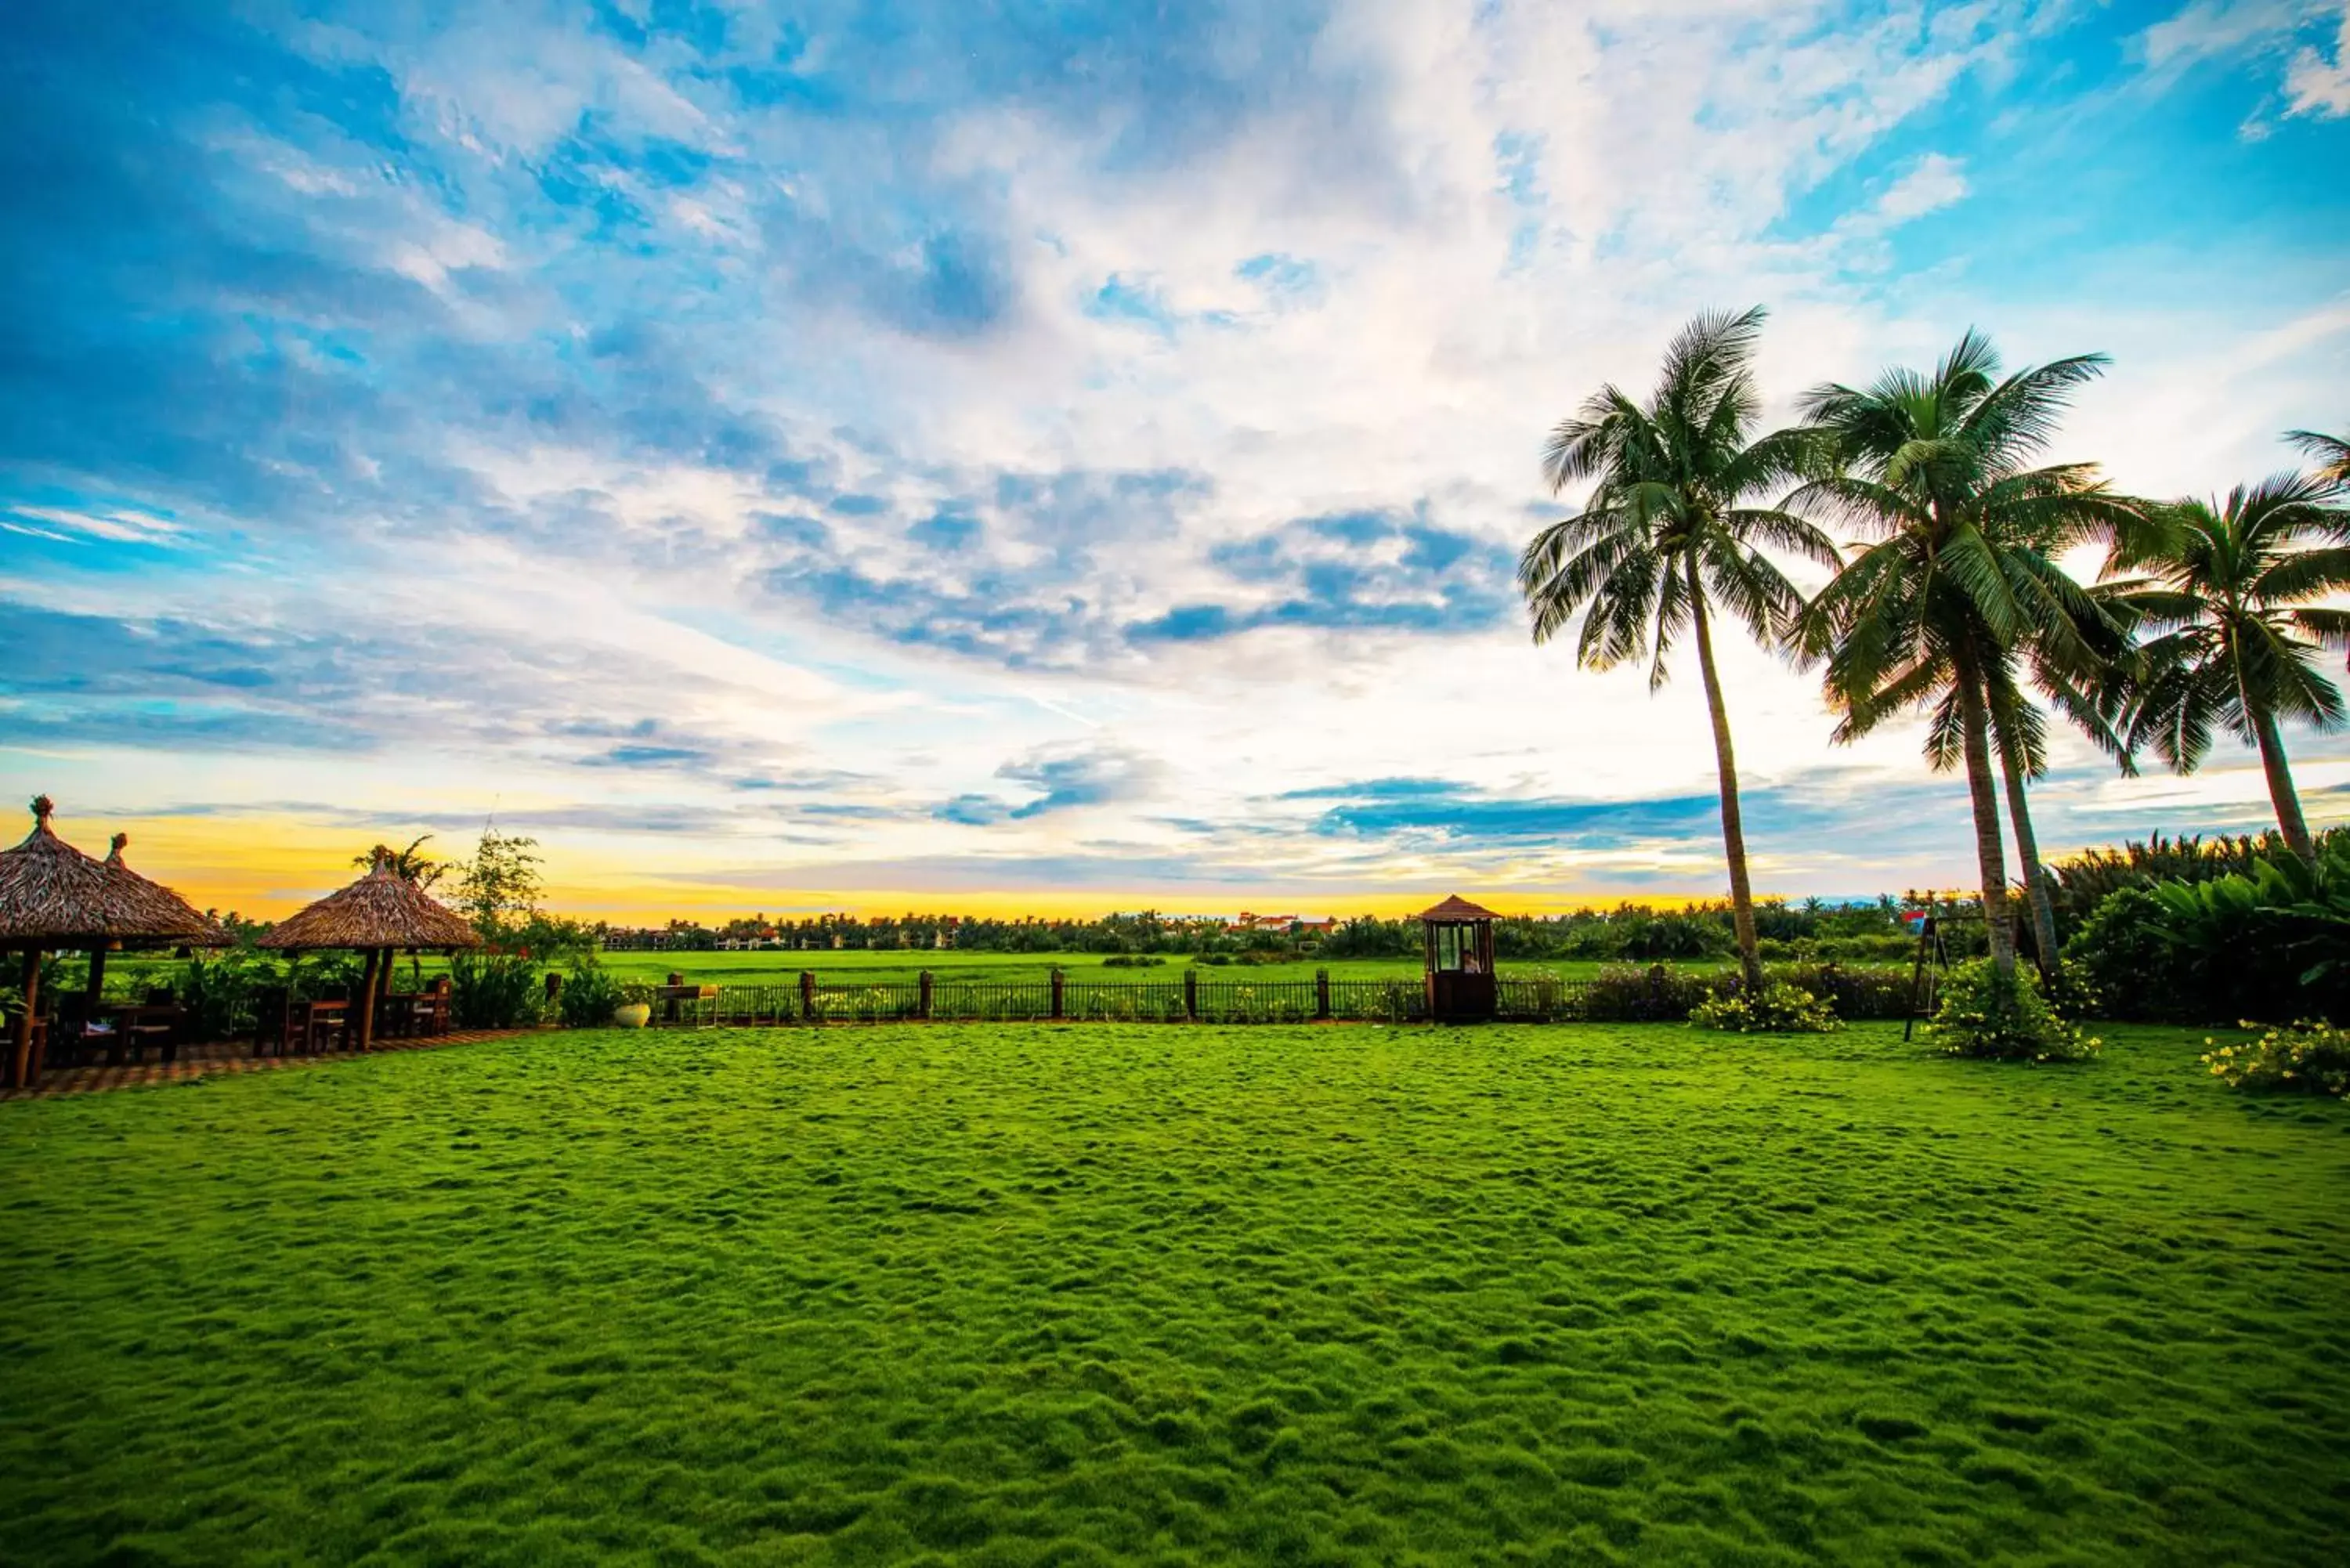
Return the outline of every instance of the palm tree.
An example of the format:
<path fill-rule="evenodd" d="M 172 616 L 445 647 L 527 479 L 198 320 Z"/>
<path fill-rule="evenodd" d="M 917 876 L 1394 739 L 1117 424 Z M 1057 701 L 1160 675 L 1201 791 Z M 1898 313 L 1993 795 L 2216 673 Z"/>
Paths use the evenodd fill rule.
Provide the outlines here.
<path fill-rule="evenodd" d="M 2350 486 L 2350 438 L 2336 437 L 2308 431 L 2294 431 L 2288 433 L 2286 439 L 2304 451 L 2316 462 L 2318 477 L 2336 486 Z"/>
<path fill-rule="evenodd" d="M 1929 710 L 1925 754 L 1938 772 L 1962 764 L 1967 773 L 1991 957 L 2002 973 L 2012 973 L 2015 955 L 1992 754 L 1995 736 L 2027 860 L 2035 862 L 2022 779 L 2039 767 L 2039 725 L 2020 693 L 2028 670 L 2063 696 L 2095 689 L 2120 630 L 2095 598 L 2055 563 L 2071 545 L 2130 531 L 2142 520 L 2136 505 L 2108 491 L 2087 464 L 2023 467 L 2045 444 L 2074 390 L 2101 372 L 2103 356 L 2078 356 L 2000 378 L 1998 358 L 1988 340 L 1970 330 L 1930 375 L 1889 369 L 1866 391 L 1831 384 L 1805 395 L 1804 411 L 1825 438 L 1831 472 L 1802 486 L 1786 504 L 1844 519 L 1877 532 L 1814 599 L 1801 631 L 1803 651 L 1825 658 L 1827 692 L 1843 713 L 1835 738 L 1849 742 L 1905 711 Z M 2043 940 L 2053 950 L 2053 918 Z"/>
<path fill-rule="evenodd" d="M 2350 649 L 2350 613 L 2312 602 L 2350 588 L 2350 513 L 2328 504 L 2338 485 L 2321 474 L 2285 474 L 2231 491 L 2223 505 L 2185 499 L 2168 509 L 2170 537 L 2159 546 L 2126 553 L 2116 566 L 2145 572 L 2154 584 L 2124 596 L 2142 631 L 2153 634 L 2139 650 L 2144 670 L 2127 718 L 2130 742 L 2149 745 L 2180 774 L 2192 772 L 2209 752 L 2215 728 L 2223 726 L 2259 752 L 2280 827 L 2288 846 L 2305 859 L 2314 858 L 2314 844 L 2293 780 L 2282 733 L 2282 722 L 2298 718 L 2322 732 L 2341 728 L 2350 714 L 2335 684 L 2318 668 L 2321 649 Z"/>
<path fill-rule="evenodd" d="M 1751 499 L 1797 477 L 1807 438 L 1788 431 L 1748 441 L 1761 404 L 1751 364 L 1765 312 L 1757 306 L 1739 314 L 1707 313 L 1690 321 L 1669 347 L 1657 389 L 1644 405 L 1609 384 L 1555 429 L 1545 450 L 1544 471 L 1555 493 L 1583 478 L 1598 482 L 1579 514 L 1538 532 L 1521 557 L 1517 579 L 1532 613 L 1534 640 L 1545 644 L 1582 614 L 1576 663 L 1593 670 L 1646 659 L 1652 692 L 1668 679 L 1668 657 L 1684 632 L 1691 637 L 1711 718 L 1734 928 L 1749 995 L 1759 994 L 1762 983 L 1731 735 L 1714 655 L 1711 623 L 1718 604 L 1766 644 L 1780 640 L 1800 609 L 1803 596 L 1762 551 L 1768 545 L 1832 565 L 1837 552 L 1821 531 L 1783 510 L 1751 504 Z"/>
<path fill-rule="evenodd" d="M 434 836 L 428 834 L 412 839 L 404 849 L 395 850 L 380 843 L 367 854 L 355 857 L 352 865 L 369 868 L 380 859 L 390 860 L 396 875 L 421 888 L 431 888 L 448 870 L 446 866 L 423 855 L 421 847 Z"/>
<path fill-rule="evenodd" d="M 2125 628 L 2131 617 L 2123 597 L 2134 584 L 2107 582 L 2085 589 L 2105 613 L 2083 625 L 2084 639 L 2101 662 L 2093 682 L 2082 682 L 2054 666 L 2041 648 L 2027 646 L 2022 652 L 2033 685 L 2059 715 L 2113 760 L 2124 776 L 2137 776 L 2136 758 L 2123 730 L 2121 716 L 2128 700 L 2131 655 Z M 2005 686 L 1990 700 L 1993 749 L 1999 761 L 2038 966 L 2045 980 L 2056 975 L 2059 944 L 2052 877 L 2041 860 L 2028 798 L 2028 783 L 2046 774 L 2046 721 L 2030 691 Z M 2146 503 L 2129 504 L 2144 511 Z"/>

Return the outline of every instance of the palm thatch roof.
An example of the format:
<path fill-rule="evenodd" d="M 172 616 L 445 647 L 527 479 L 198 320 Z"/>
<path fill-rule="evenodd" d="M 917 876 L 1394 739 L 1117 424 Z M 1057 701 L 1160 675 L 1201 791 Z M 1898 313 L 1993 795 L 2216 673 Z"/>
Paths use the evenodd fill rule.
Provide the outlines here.
<path fill-rule="evenodd" d="M 106 862 L 95 860 L 58 837 L 50 826 L 53 805 L 45 794 L 32 802 L 36 826 L 22 845 L 0 854 L 0 947 L 55 949 L 113 941 L 177 945 L 224 945 L 231 940 L 221 928 L 169 890 L 120 865 L 119 837 L 115 856 Z"/>
<path fill-rule="evenodd" d="M 280 950 L 411 948 L 465 949 L 480 945 L 481 939 L 465 920 L 397 873 L 388 857 L 380 854 L 369 872 L 351 885 L 312 904 L 276 925 L 258 940 L 261 947 Z"/>
<path fill-rule="evenodd" d="M 110 877 L 128 888 L 127 897 L 136 898 L 161 919 L 166 910 L 175 929 L 169 933 L 174 942 L 193 946 L 234 946 L 234 938 L 208 914 L 199 913 L 178 894 L 128 867 L 122 853 L 129 841 L 129 835 L 118 831 L 111 838 L 109 855 L 102 865 Z"/>

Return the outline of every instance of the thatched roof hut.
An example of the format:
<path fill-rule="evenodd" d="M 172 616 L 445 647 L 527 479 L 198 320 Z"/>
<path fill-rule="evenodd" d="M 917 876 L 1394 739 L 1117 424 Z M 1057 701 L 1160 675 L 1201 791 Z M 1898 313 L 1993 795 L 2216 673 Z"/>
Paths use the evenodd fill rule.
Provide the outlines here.
<path fill-rule="evenodd" d="M 91 952 L 90 984 L 94 1000 L 108 946 L 217 946 L 230 943 L 228 933 L 176 895 L 121 865 L 122 836 L 117 836 L 109 861 L 96 861 L 59 838 L 49 825 L 54 805 L 45 794 L 31 802 L 36 826 L 22 845 L 0 854 L 0 949 L 23 951 L 23 977 L 11 1047 L 0 1060 L 0 1080 L 17 1086 L 33 1082 L 40 1070 L 34 1042 L 40 1003 L 39 970 L 43 951 L 83 949 Z"/>
<path fill-rule="evenodd" d="M 114 853 L 106 863 L 95 860 L 58 837 L 51 828 L 52 802 L 43 795 L 31 803 L 36 820 L 32 833 L 16 848 L 0 853 L 0 949 L 76 949 L 114 941 L 161 945 L 225 945 L 231 939 L 221 928 L 172 892 L 121 865 L 119 850 L 126 840 L 118 835 Z"/>
<path fill-rule="evenodd" d="M 482 940 L 470 924 L 394 870 L 388 857 L 380 856 L 368 875 L 281 921 L 258 940 L 261 947 L 283 950 L 338 949 L 375 950 L 393 948 L 452 949 L 478 947 Z"/>
<path fill-rule="evenodd" d="M 172 928 L 162 933 L 175 945 L 222 947 L 234 945 L 234 936 L 208 914 L 199 913 L 178 894 L 130 868 L 122 857 L 130 836 L 119 831 L 112 836 L 108 857 L 102 865 L 111 877 L 123 886 L 126 898 L 136 899 L 157 926 Z"/>

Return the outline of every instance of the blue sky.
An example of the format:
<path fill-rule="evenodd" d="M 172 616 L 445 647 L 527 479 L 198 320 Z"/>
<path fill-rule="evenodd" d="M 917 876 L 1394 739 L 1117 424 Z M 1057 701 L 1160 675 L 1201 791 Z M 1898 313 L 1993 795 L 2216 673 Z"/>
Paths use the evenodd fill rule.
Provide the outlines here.
<path fill-rule="evenodd" d="M 2350 10 L 2340 0 L 2128 3 L 1220 5 L 229 5 L 13 7 L 0 79 L 0 787 L 53 792 L 89 840 L 132 823 L 149 868 L 254 909 L 330 882 L 349 846 L 405 830 L 460 838 L 490 814 L 542 837 L 570 902 L 606 910 L 922 901 L 1387 907 L 1456 883 L 1529 905 L 1715 888 L 1711 757 L 1691 674 L 1659 695 L 1529 645 L 1509 566 L 1531 529 L 1557 514 L 1535 463 L 1544 430 L 1604 379 L 1645 386 L 1665 338 L 1698 308 L 1765 303 L 1773 393 L 1926 360 L 1977 324 L 2016 362 L 2097 348 L 2116 358 L 2056 447 L 2148 493 L 2209 491 L 2287 465 L 2284 428 L 2350 426 Z M 1835 750 L 1812 680 L 1742 648 L 1727 663 L 1764 887 L 1835 894 L 1965 879 L 1963 808 L 1903 732 Z M 2195 779 L 2121 781 L 2073 747 L 2043 792 L 2047 842 L 2259 823 L 2258 774 L 2228 752 Z M 2294 736 L 2319 815 L 2350 784 L 2350 746 Z"/>

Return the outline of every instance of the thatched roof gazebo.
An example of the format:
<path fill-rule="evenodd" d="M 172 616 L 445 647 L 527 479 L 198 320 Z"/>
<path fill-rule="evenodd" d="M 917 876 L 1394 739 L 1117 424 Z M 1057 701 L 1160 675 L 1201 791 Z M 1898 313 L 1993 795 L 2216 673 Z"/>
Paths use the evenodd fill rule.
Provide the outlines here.
<path fill-rule="evenodd" d="M 389 853 L 379 848 L 371 869 L 357 881 L 279 922 L 257 942 L 262 948 L 287 951 L 334 950 L 363 950 L 368 953 L 359 1020 L 359 1048 L 365 1050 L 371 1044 L 377 989 L 391 949 L 453 950 L 481 946 L 481 939 L 469 923 L 396 871 Z"/>
<path fill-rule="evenodd" d="M 35 827 L 20 846 L 0 853 L 0 950 L 24 952 L 24 1002 L 6 1062 L 7 1082 L 27 1084 L 36 1069 L 32 1059 L 33 1023 L 39 1006 L 39 965 L 44 953 L 59 950 L 90 950 L 96 966 L 109 946 L 226 946 L 231 940 L 224 930 L 174 893 L 129 869 L 120 860 L 121 835 L 107 862 L 97 861 L 57 836 L 50 825 L 54 804 L 44 794 L 32 802 Z"/>

